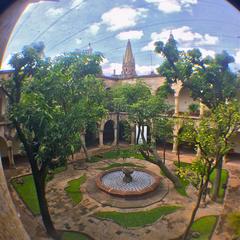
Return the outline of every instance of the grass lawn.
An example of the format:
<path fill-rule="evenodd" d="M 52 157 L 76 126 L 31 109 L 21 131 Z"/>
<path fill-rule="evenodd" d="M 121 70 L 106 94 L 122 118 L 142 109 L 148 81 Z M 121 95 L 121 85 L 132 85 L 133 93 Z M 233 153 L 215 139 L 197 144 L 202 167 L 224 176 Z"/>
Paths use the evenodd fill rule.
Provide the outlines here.
<path fill-rule="evenodd" d="M 134 167 L 141 168 L 145 168 L 144 166 L 131 163 L 111 163 L 113 164 L 109 164 L 108 166 L 101 168 L 98 169 L 103 170 L 107 170 L 118 167 Z"/>
<path fill-rule="evenodd" d="M 226 169 L 222 169 L 221 180 L 221 187 L 219 191 L 219 195 L 221 203 L 222 202 L 225 194 L 225 189 L 222 187 L 227 184 L 228 178 L 228 171 Z M 187 180 L 181 179 L 181 180 L 183 184 L 183 188 L 176 189 L 180 194 L 184 196 L 186 193 L 186 187 L 188 186 L 189 182 Z M 213 185 L 214 180 L 216 176 L 216 169 L 214 169 L 214 170 L 210 176 L 210 181 Z M 190 168 L 191 164 L 192 163 L 181 162 L 180 165 L 180 167 L 186 168 Z M 176 161 L 174 161 L 174 163 L 178 168 L 178 162 Z M 211 190 L 212 192 L 212 189 Z"/>
<path fill-rule="evenodd" d="M 189 184 L 189 182 L 183 179 L 180 179 L 181 183 L 182 183 L 182 187 L 180 187 L 176 188 L 176 190 L 180 195 L 188 197 L 186 196 L 188 196 L 186 190 L 186 189 Z"/>
<path fill-rule="evenodd" d="M 229 228 L 233 230 L 233 239 L 235 239 L 240 238 L 240 211 L 236 211 L 229 213 L 227 216 L 227 224 Z"/>
<path fill-rule="evenodd" d="M 36 215 L 40 214 L 39 204 L 38 201 L 35 186 L 34 182 L 33 177 L 32 175 L 25 175 L 27 176 L 20 177 L 23 181 L 24 182 L 20 183 L 17 178 L 13 179 L 11 182 L 11 183 L 18 194 L 23 201 L 29 209 L 34 215 Z M 46 180 L 49 181 L 53 178 L 54 174 L 60 173 L 66 169 L 66 166 L 62 167 L 59 167 L 53 170 L 53 174 L 51 178 L 47 176 Z"/>
<path fill-rule="evenodd" d="M 32 175 L 27 175 L 20 178 L 24 179 L 23 180 L 23 184 L 18 183 L 17 179 L 13 179 L 11 182 L 13 186 L 19 195 L 20 197 L 30 210 L 34 215 L 40 214 L 39 204 L 38 201 L 35 187 L 33 177 Z"/>
<path fill-rule="evenodd" d="M 97 155 L 93 156 L 92 156 L 90 161 L 88 162 L 92 163 L 100 161 L 104 159 L 113 159 L 124 158 L 128 158 L 132 157 L 143 160 L 144 159 L 142 155 L 135 150 L 133 149 L 118 149 L 110 151 Z"/>
<path fill-rule="evenodd" d="M 222 169 L 221 180 L 221 182 L 219 192 L 220 201 L 223 202 L 223 200 L 225 193 L 225 188 L 223 188 L 224 184 L 226 186 L 228 179 L 228 171 L 226 169 Z M 216 176 L 216 170 L 215 168 L 210 177 L 210 181 L 213 185 L 214 180 Z M 212 193 L 212 188 L 211 191 Z"/>
<path fill-rule="evenodd" d="M 77 204 L 81 202 L 83 195 L 80 189 L 81 184 L 85 183 L 86 179 L 86 175 L 84 175 L 80 177 L 80 178 L 72 180 L 68 182 L 68 187 L 65 188 L 65 190 L 70 199 L 72 200 L 74 204 Z"/>
<path fill-rule="evenodd" d="M 112 211 L 108 212 L 99 212 L 94 215 L 95 217 L 103 219 L 112 220 L 116 223 L 126 228 L 138 227 L 142 227 L 146 225 L 152 224 L 157 221 L 161 217 L 174 212 L 181 208 L 178 206 L 163 206 L 148 211 L 130 212 L 124 212 L 124 213 Z"/>
<path fill-rule="evenodd" d="M 64 231 L 62 238 L 62 240 L 89 240 L 91 239 L 84 234 L 78 232 Z"/>
<path fill-rule="evenodd" d="M 200 233 L 200 237 L 196 239 L 201 240 L 208 240 L 210 239 L 215 227 L 217 220 L 217 216 L 206 216 L 196 220 L 193 224 L 191 230 L 195 232 L 199 232 Z"/>

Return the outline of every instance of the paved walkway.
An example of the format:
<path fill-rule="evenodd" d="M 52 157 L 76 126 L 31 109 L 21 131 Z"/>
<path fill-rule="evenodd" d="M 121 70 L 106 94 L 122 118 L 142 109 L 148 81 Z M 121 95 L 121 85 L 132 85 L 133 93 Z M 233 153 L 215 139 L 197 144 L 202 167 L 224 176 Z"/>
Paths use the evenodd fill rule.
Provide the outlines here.
<path fill-rule="evenodd" d="M 224 168 L 228 170 L 229 174 L 228 186 L 226 196 L 225 198 L 223 211 L 220 214 L 220 218 L 219 223 L 216 229 L 216 231 L 212 239 L 213 240 L 228 240 L 232 239 L 232 233 L 231 229 L 229 229 L 227 222 L 227 216 L 229 213 L 236 212 L 240 212 L 240 203 L 239 205 L 240 197 L 240 161 L 232 161 L 234 162 L 229 162 L 225 164 L 224 163 Z"/>
<path fill-rule="evenodd" d="M 126 229 L 110 221 L 103 221 L 93 217 L 93 214 L 99 211 L 105 211 L 112 210 L 125 212 L 126 211 L 140 211 L 133 208 L 129 209 L 122 209 L 104 206 L 87 195 L 86 188 L 87 183 L 82 186 L 81 191 L 84 193 L 82 202 L 78 205 L 74 205 L 65 193 L 64 189 L 70 180 L 77 178 L 86 173 L 88 179 L 92 179 L 100 172 L 99 168 L 114 162 L 121 162 L 122 158 L 117 160 L 104 160 L 100 162 L 92 164 L 88 164 L 88 170 L 75 170 L 71 163 L 66 171 L 56 175 L 52 181 L 48 183 L 46 193 L 52 218 L 57 229 L 61 229 L 83 231 L 98 240 L 148 240 L 150 239 L 155 240 L 159 239 L 164 240 L 172 239 L 180 235 L 185 228 L 189 220 L 190 215 L 196 199 L 196 191 L 192 188 L 187 189 L 190 197 L 184 197 L 178 194 L 173 187 L 171 182 L 167 180 L 170 188 L 169 194 L 161 201 L 141 209 L 146 210 L 165 205 L 181 205 L 183 208 L 174 213 L 164 217 L 153 224 L 142 228 L 130 229 Z M 236 189 L 239 189 L 240 180 L 239 177 L 239 171 L 240 161 L 236 165 L 229 163 L 223 166 L 230 170 L 229 190 L 226 197 L 226 201 L 224 205 L 211 202 L 206 208 L 201 208 L 198 213 L 197 218 L 206 215 L 222 215 L 221 222 L 224 226 L 213 239 L 228 240 L 230 235 L 223 236 L 229 232 L 226 226 L 224 217 L 227 212 L 235 209 L 239 209 L 238 204 L 240 193 L 236 195 Z M 33 217 L 21 202 L 14 191 L 12 191 L 13 197 L 26 229 L 34 240 L 47 239 L 39 217 Z M 5 173 L 8 179 L 13 176 L 28 172 L 29 168 L 27 164 L 23 164 L 16 170 L 6 170 Z M 160 175 L 160 171 L 157 166 L 142 160 L 127 159 L 126 161 L 144 165 L 150 170 Z M 174 161 L 178 158 L 171 151 L 167 151 L 166 156 L 168 165 L 173 167 L 172 161 Z M 181 161 L 190 162 L 195 158 L 195 154 L 191 153 L 187 153 L 181 156 Z M 100 151 L 93 148 L 94 154 Z"/>

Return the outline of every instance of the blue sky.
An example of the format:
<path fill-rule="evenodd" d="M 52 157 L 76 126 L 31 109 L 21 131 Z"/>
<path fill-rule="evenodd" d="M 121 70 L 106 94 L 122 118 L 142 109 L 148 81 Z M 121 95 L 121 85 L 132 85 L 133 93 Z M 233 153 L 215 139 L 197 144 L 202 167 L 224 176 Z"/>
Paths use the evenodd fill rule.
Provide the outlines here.
<path fill-rule="evenodd" d="M 45 55 L 53 57 L 63 52 L 72 51 L 76 49 L 86 49 L 90 41 L 94 51 L 100 51 L 106 56 L 102 65 L 103 71 L 106 75 L 111 75 L 114 68 L 119 75 L 121 71 L 121 65 L 127 39 L 131 39 L 138 74 L 147 74 L 161 63 L 162 58 L 153 52 L 153 43 L 158 40 L 166 41 L 171 31 L 178 42 L 179 48 L 186 50 L 190 48 L 196 47 L 200 48 L 204 56 L 208 55 L 212 56 L 216 53 L 226 50 L 235 57 L 236 63 L 231 67 L 235 70 L 240 70 L 240 13 L 227 2 L 223 0 L 120 0 L 61 0 L 58 2 L 42 2 L 31 4 L 22 15 L 17 24 L 12 34 L 5 56 L 3 68 L 8 68 L 7 63 L 12 53 L 20 51 L 24 45 L 30 44 L 34 41 L 43 41 L 45 44 Z"/>

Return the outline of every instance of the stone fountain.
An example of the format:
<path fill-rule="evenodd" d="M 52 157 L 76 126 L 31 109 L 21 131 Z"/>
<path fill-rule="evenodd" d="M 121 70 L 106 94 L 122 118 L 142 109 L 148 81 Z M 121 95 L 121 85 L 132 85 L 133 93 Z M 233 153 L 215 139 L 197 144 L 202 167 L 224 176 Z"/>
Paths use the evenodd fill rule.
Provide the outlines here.
<path fill-rule="evenodd" d="M 123 182 L 128 183 L 132 182 L 133 180 L 132 176 L 131 176 L 134 171 L 133 169 L 123 168 L 122 171 L 123 172 L 125 176 L 123 178 Z"/>
<path fill-rule="evenodd" d="M 103 191 L 113 195 L 124 197 L 133 196 L 138 196 L 143 195 L 147 193 L 152 192 L 159 186 L 160 182 L 160 177 L 148 170 L 139 168 L 116 168 L 103 172 L 97 176 L 96 181 L 97 186 Z"/>

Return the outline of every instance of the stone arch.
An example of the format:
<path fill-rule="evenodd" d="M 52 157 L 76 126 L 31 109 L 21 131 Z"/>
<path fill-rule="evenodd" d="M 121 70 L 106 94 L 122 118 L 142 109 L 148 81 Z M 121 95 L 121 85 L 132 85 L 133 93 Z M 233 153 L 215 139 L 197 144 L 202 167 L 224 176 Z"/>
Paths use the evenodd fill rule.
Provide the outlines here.
<path fill-rule="evenodd" d="M 228 154 L 227 155 L 227 160 L 239 161 L 240 157 L 240 132 L 236 132 L 238 133 L 234 134 L 231 139 L 232 147 Z"/>
<path fill-rule="evenodd" d="M 113 143 L 115 139 L 114 136 L 114 132 L 115 122 L 112 120 L 110 119 L 106 121 L 104 125 L 103 132 L 103 143 L 106 144 L 111 144 Z"/>
<path fill-rule="evenodd" d="M 189 106 L 192 104 L 199 104 L 199 101 L 195 101 L 191 96 L 190 91 L 188 88 L 184 87 L 182 87 L 179 92 L 178 99 L 179 97 L 179 113 L 185 113 L 189 112 Z"/>
<path fill-rule="evenodd" d="M 2 159 L 2 163 L 4 167 L 12 166 L 11 165 L 11 163 L 9 158 L 8 143 L 7 139 L 4 137 L 0 136 L 0 154 Z"/>

